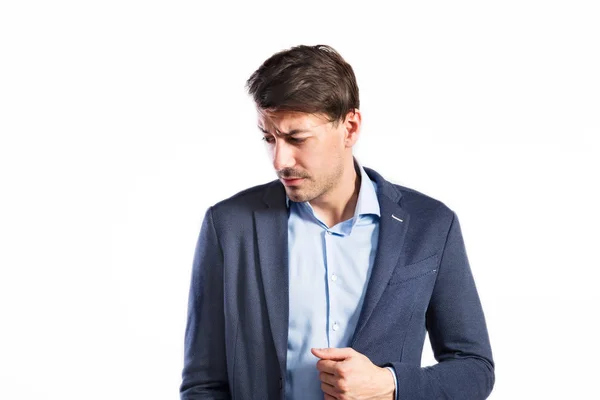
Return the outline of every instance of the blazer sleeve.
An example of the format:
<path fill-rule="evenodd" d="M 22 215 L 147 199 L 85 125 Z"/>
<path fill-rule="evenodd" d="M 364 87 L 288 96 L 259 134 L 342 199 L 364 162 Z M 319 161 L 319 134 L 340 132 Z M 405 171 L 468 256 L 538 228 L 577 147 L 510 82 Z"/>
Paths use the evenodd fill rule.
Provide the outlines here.
<path fill-rule="evenodd" d="M 453 217 L 441 257 L 437 278 L 426 316 L 426 325 L 437 364 L 425 368 L 400 362 L 391 362 L 397 376 L 399 400 L 418 399 L 426 400 L 437 399 L 452 399 L 475 400 L 487 398 L 491 392 L 495 381 L 492 353 L 483 312 L 467 257 L 459 222 L 454 212 Z"/>
<path fill-rule="evenodd" d="M 184 367 L 182 373 L 182 383 L 180 387 L 180 395 L 182 400 L 216 399 L 230 399 L 225 348 L 223 278 L 223 255 L 213 221 L 212 207 L 207 210 L 204 218 L 195 250 L 189 294 L 187 320 L 184 344 Z"/>

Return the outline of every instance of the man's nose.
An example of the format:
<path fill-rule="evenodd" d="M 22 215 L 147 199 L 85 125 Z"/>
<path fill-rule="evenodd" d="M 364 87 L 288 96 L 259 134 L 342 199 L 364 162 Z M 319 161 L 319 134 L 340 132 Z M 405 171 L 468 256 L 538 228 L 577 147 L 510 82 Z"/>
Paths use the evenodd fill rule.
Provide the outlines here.
<path fill-rule="evenodd" d="M 294 150 L 290 145 L 285 142 L 285 140 L 277 140 L 277 142 L 274 146 L 273 160 L 273 164 L 276 171 L 279 171 L 285 168 L 290 168 L 295 165 Z"/>

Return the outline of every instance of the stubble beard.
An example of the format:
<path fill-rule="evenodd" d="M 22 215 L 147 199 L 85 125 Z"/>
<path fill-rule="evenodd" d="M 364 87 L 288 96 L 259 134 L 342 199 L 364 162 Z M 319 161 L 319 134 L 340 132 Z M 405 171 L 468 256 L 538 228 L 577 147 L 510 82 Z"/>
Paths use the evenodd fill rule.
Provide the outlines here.
<path fill-rule="evenodd" d="M 343 174 L 342 164 L 339 163 L 333 173 L 325 177 L 320 183 L 316 182 L 310 178 L 305 178 L 302 185 L 299 187 L 286 187 L 287 196 L 294 202 L 309 202 L 319 197 L 333 189 L 340 181 Z M 305 185 L 309 187 L 302 187 Z"/>

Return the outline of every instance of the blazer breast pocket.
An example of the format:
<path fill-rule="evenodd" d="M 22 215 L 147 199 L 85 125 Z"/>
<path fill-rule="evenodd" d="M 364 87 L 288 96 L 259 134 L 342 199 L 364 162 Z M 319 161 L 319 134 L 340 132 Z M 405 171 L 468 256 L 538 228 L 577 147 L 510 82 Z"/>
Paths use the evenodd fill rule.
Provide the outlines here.
<path fill-rule="evenodd" d="M 396 268 L 389 281 L 388 285 L 394 285 L 403 283 L 428 276 L 433 276 L 437 273 L 438 263 L 438 256 L 437 253 L 414 263 Z"/>

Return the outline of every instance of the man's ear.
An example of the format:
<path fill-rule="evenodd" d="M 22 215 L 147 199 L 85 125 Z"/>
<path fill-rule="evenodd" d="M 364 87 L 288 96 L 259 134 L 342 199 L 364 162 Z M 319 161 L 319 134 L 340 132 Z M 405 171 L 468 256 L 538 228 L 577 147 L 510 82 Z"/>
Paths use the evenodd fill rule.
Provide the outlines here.
<path fill-rule="evenodd" d="M 352 147 L 357 141 L 359 136 L 361 125 L 361 114 L 359 109 L 354 109 L 348 112 L 345 118 L 343 123 L 345 130 L 345 143 L 346 147 Z"/>

